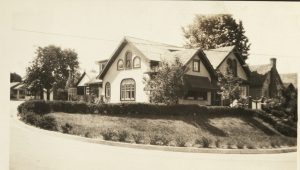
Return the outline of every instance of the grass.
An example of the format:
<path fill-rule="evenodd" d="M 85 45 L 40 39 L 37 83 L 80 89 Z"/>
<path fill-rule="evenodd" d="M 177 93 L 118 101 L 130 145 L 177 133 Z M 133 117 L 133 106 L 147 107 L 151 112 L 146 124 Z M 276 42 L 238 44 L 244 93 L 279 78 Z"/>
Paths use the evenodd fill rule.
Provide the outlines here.
<path fill-rule="evenodd" d="M 209 147 L 237 149 L 248 148 L 248 149 L 263 148 L 274 148 L 284 146 L 296 146 L 296 138 L 288 137 L 284 136 L 278 132 L 268 124 L 256 117 L 245 116 L 243 117 L 233 117 L 217 116 L 203 117 L 203 119 L 199 119 L 183 117 L 165 116 L 158 116 L 154 117 L 145 115 L 137 117 L 115 116 L 111 116 L 88 114 L 71 114 L 58 112 L 56 113 L 50 113 L 51 116 L 55 117 L 58 125 L 58 130 L 62 132 L 93 138 L 101 138 L 105 140 L 119 141 L 123 142 L 143 144 L 161 145 L 185 147 Z M 66 131 L 66 124 L 68 129 Z"/>

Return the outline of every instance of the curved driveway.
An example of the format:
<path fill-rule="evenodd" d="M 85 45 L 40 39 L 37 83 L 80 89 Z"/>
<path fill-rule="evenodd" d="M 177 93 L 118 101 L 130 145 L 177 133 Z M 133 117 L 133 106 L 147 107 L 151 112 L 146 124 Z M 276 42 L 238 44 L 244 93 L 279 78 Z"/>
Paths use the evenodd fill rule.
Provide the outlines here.
<path fill-rule="evenodd" d="M 16 107 L 21 102 L 11 102 L 10 137 L 10 170 L 45 170 L 49 169 L 54 170 L 109 170 L 113 169 L 118 170 L 124 169 L 137 170 L 154 170 L 161 169 L 166 170 L 168 169 L 173 170 L 177 169 L 188 170 L 198 170 L 203 169 L 208 170 L 212 169 L 233 170 L 251 170 L 267 169 L 274 170 L 285 170 L 296 169 L 296 153 L 270 154 L 221 154 L 199 153 L 189 153 L 171 152 L 152 150 L 135 149 L 89 143 L 65 138 L 58 135 L 54 132 L 47 131 L 28 126 L 16 119 Z"/>

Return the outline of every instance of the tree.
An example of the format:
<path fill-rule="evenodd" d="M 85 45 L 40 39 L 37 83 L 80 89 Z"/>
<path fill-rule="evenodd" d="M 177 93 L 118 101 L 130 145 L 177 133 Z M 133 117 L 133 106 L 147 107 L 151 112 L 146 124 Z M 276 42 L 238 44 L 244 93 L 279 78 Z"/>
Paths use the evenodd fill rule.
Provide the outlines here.
<path fill-rule="evenodd" d="M 221 95 L 221 99 L 224 100 L 229 100 L 231 104 L 233 100 L 237 99 L 237 100 L 241 98 L 241 91 L 240 84 L 242 83 L 240 79 L 238 77 L 234 76 L 232 69 L 228 68 L 227 67 L 227 72 L 224 74 L 223 74 L 219 71 L 217 71 L 218 77 L 218 86 L 220 87 L 219 94 Z"/>
<path fill-rule="evenodd" d="M 248 38 L 245 36 L 245 32 L 242 21 L 237 22 L 236 20 L 232 18 L 232 15 L 226 14 L 220 14 L 216 15 L 196 15 L 196 16 L 192 24 L 182 28 L 184 35 L 186 39 L 186 46 L 190 48 L 200 47 L 205 50 L 227 46 L 235 45 L 237 51 L 242 55 L 245 61 L 249 55 L 248 53 L 250 46 Z"/>
<path fill-rule="evenodd" d="M 63 50 L 59 47 L 51 45 L 44 47 L 38 47 L 36 51 L 36 56 L 29 67 L 27 68 L 26 73 L 25 83 L 28 88 L 35 93 L 40 92 L 41 98 L 43 98 L 43 89 L 47 89 L 47 100 L 50 96 L 50 89 L 55 85 L 56 88 L 61 88 L 61 89 L 65 88 L 66 82 L 67 81 L 69 72 L 67 68 L 70 68 L 72 74 L 76 74 L 79 67 L 79 63 L 78 61 L 77 54 L 74 50 L 68 49 Z"/>
<path fill-rule="evenodd" d="M 15 73 L 10 73 L 10 82 L 21 82 L 22 80 L 21 76 L 18 74 L 14 72 Z"/>
<path fill-rule="evenodd" d="M 166 61 L 162 61 L 160 65 L 156 69 L 155 74 L 151 75 L 149 79 L 145 79 L 146 89 L 149 90 L 151 102 L 155 103 L 176 104 L 178 103 L 179 99 L 179 98 L 183 97 L 184 91 L 184 83 L 183 76 L 186 71 L 186 69 L 180 61 L 179 58 L 176 58 L 175 61 L 170 63 Z"/>

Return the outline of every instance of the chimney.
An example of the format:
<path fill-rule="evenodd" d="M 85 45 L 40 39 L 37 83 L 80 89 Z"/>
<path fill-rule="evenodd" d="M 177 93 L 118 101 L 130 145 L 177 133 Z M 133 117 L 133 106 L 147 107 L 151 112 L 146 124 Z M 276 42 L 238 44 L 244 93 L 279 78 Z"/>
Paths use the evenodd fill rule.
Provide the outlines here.
<path fill-rule="evenodd" d="M 270 64 L 275 68 L 276 68 L 276 58 L 271 58 L 270 60 Z"/>

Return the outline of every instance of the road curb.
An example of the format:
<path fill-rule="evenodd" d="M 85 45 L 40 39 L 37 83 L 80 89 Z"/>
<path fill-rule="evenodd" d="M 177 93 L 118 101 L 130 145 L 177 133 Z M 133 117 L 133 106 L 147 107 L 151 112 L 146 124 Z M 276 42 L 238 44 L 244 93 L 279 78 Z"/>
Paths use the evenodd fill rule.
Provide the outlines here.
<path fill-rule="evenodd" d="M 58 137 L 75 140 L 83 142 L 85 142 L 113 146 L 118 147 L 122 147 L 138 149 L 152 150 L 165 151 L 177 152 L 196 153 L 203 153 L 224 154 L 276 154 L 293 152 L 297 152 L 297 147 L 278 148 L 268 149 L 226 149 L 206 148 L 184 147 L 163 146 L 139 144 L 108 141 L 98 138 L 89 138 L 67 134 L 62 134 L 64 133 L 54 131 L 50 131 L 42 129 L 26 124 L 17 118 L 15 116 L 14 120 L 18 122 L 18 124 L 29 130 L 37 131 L 41 131 L 44 133 Z"/>

